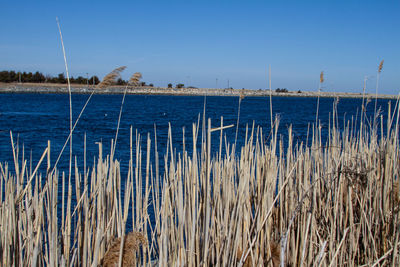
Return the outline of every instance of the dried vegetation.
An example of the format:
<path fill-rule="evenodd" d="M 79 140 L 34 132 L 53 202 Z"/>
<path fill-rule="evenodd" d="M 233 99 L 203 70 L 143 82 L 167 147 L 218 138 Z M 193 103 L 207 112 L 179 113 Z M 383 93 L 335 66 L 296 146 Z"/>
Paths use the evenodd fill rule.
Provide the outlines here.
<path fill-rule="evenodd" d="M 50 145 L 36 166 L 47 163 L 48 173 L 44 176 L 37 172 L 37 168 L 29 168 L 23 152 L 20 155 L 12 137 L 15 171 L 11 172 L 8 163 L 0 164 L 0 185 L 2 194 L 0 200 L 0 259 L 2 266 L 53 266 L 66 265 L 95 266 L 99 264 L 106 266 L 156 265 L 163 266 L 346 266 L 364 265 L 373 266 L 399 266 L 399 206 L 400 202 L 399 181 L 399 108 L 397 102 L 393 114 L 389 109 L 386 129 L 380 124 L 380 131 L 385 134 L 378 136 L 376 128 L 367 126 L 365 114 L 361 120 L 359 130 L 348 127 L 340 129 L 334 112 L 329 125 L 327 143 L 321 143 L 322 127 L 313 127 L 311 144 L 294 143 L 290 126 L 286 149 L 277 133 L 278 121 L 274 123 L 273 133 L 266 139 L 261 128 L 248 129 L 244 146 L 238 148 L 223 142 L 223 127 L 212 133 L 211 120 L 202 131 L 195 123 L 192 128 L 193 144 L 187 144 L 178 154 L 173 147 L 171 132 L 164 157 L 165 171 L 160 172 L 157 142 L 148 135 L 146 139 L 131 133 L 131 153 L 127 177 L 120 177 L 120 162 L 113 158 L 113 153 L 103 156 L 103 145 L 99 143 L 99 156 L 92 168 L 81 173 L 75 163 L 75 186 L 65 181 L 65 175 L 57 170 L 51 171 Z M 214 154 L 211 150 L 211 142 L 220 142 L 220 150 Z M 135 232 L 125 234 L 128 217 Z M 191 147 L 191 154 L 184 149 Z M 132 148 L 136 144 L 135 154 Z"/>

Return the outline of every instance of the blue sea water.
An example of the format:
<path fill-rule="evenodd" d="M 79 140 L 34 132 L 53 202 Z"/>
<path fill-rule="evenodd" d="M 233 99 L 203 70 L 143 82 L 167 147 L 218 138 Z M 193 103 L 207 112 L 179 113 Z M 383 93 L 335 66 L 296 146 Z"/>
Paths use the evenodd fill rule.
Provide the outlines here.
<path fill-rule="evenodd" d="M 157 144 L 161 160 L 163 154 L 166 150 L 169 123 L 172 130 L 173 144 L 179 153 L 182 149 L 183 128 L 185 128 L 186 149 L 192 151 L 192 124 L 197 123 L 200 115 L 200 127 L 204 105 L 206 100 L 206 117 L 212 119 L 212 127 L 219 127 L 223 116 L 224 125 L 236 124 L 237 120 L 239 101 L 238 97 L 228 97 L 178 96 L 161 96 L 127 95 L 123 108 L 116 150 L 116 158 L 120 160 L 122 167 L 127 166 L 129 159 L 129 143 L 130 127 L 142 135 L 142 146 L 145 147 L 148 132 L 154 145 L 154 128 L 157 128 Z M 0 162 L 9 162 L 12 166 L 13 158 L 10 137 L 10 130 L 13 134 L 14 142 L 18 142 L 20 150 L 24 147 L 26 159 L 32 156 L 33 165 L 38 161 L 47 145 L 47 140 L 51 141 L 51 152 L 52 164 L 54 163 L 69 134 L 69 97 L 65 94 L 0 94 Z M 115 136 L 120 108 L 123 95 L 94 95 L 85 110 L 75 129 L 73 137 L 73 153 L 77 158 L 79 163 L 83 163 L 84 136 L 86 135 L 87 145 L 87 164 L 93 166 L 94 158 L 98 156 L 98 147 L 96 143 L 102 141 L 104 148 L 103 154 L 110 152 L 111 141 Z M 317 103 L 317 98 L 287 97 L 272 97 L 273 116 L 279 115 L 280 120 L 279 133 L 286 137 L 288 126 L 292 125 L 295 141 L 306 141 L 308 126 L 314 122 Z M 270 106 L 268 97 L 246 97 L 241 101 L 238 137 L 238 146 L 242 145 L 245 138 L 246 126 L 261 126 L 266 137 L 270 130 Z M 339 123 L 343 126 L 345 121 L 359 119 L 362 99 L 342 98 L 337 105 Z M 334 102 L 334 98 L 320 98 L 319 117 L 323 127 L 323 140 L 325 137 Z M 73 118 L 76 119 L 89 95 L 72 95 Z M 68 145 L 58 166 L 61 170 L 68 171 L 69 147 Z M 234 143 L 236 127 L 223 131 L 228 141 Z M 389 100 L 378 100 L 378 105 L 382 110 L 382 114 L 386 116 Z M 213 151 L 217 150 L 219 146 L 219 132 L 213 132 Z M 367 116 L 372 117 L 374 110 L 374 99 L 367 105 Z"/>
<path fill-rule="evenodd" d="M 212 127 L 220 127 L 222 116 L 224 125 L 236 125 L 239 105 L 239 97 L 168 96 L 127 95 L 124 103 L 115 155 L 121 165 L 122 188 L 127 175 L 130 153 L 130 129 L 142 135 L 141 144 L 143 151 L 143 164 L 145 164 L 147 135 L 152 139 L 152 157 L 154 161 L 154 139 L 156 130 L 161 175 L 163 168 L 163 156 L 167 150 L 168 130 L 171 124 L 172 144 L 177 153 L 182 153 L 183 127 L 185 131 L 185 139 L 186 149 L 190 155 L 193 148 L 192 139 L 192 125 L 200 120 L 200 131 L 201 133 L 202 117 L 205 103 L 207 118 L 211 118 Z M 53 166 L 69 134 L 69 96 L 64 94 L 0 94 L 0 163 L 8 162 L 10 171 L 14 169 L 10 132 L 12 132 L 14 142 L 19 148 L 19 161 L 23 150 L 29 166 L 31 161 L 34 169 L 47 145 L 47 140 L 51 141 L 51 162 Z M 84 141 L 86 135 L 86 151 L 88 168 L 93 165 L 98 156 L 98 142 L 103 142 L 103 156 L 110 153 L 111 141 L 115 136 L 122 99 L 122 95 L 94 95 L 82 115 L 75 129 L 73 137 L 73 155 L 77 157 L 78 167 L 83 173 Z M 307 130 L 315 121 L 317 98 L 287 97 L 272 97 L 273 115 L 280 118 L 279 133 L 286 140 L 289 126 L 292 125 L 294 141 L 307 142 Z M 267 143 L 270 130 L 270 102 L 268 97 L 248 97 L 241 100 L 237 144 L 239 148 L 245 141 L 246 129 L 247 125 L 250 132 L 253 125 L 263 127 L 263 135 Z M 339 126 L 350 120 L 359 120 L 362 99 L 340 99 L 337 106 Z M 322 139 L 326 141 L 329 121 L 332 114 L 334 98 L 320 98 L 319 116 L 322 126 Z M 73 117 L 75 121 L 89 96 L 85 95 L 72 95 Z M 69 155 L 69 144 L 58 163 L 58 170 L 68 173 Z M 236 127 L 223 130 L 227 140 L 232 145 L 235 141 Z M 212 132 L 212 152 L 218 151 L 220 131 Z M 378 100 L 377 105 L 386 116 L 389 100 Z M 374 99 L 367 107 L 367 117 L 371 118 L 374 112 Z M 46 163 L 42 163 L 40 170 L 45 177 Z M 131 229 L 131 215 L 129 215 L 127 229 Z M 153 224 L 155 215 L 150 214 Z M 73 207 L 77 201 L 73 196 Z M 135 155 L 135 143 L 132 148 Z M 72 188 L 76 188 L 72 179 Z M 61 204 L 58 211 L 60 215 Z"/>

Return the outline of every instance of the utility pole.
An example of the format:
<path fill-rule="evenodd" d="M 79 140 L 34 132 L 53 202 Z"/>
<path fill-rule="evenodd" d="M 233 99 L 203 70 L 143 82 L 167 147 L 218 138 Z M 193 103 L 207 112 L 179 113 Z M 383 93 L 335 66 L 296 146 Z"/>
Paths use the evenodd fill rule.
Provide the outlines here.
<path fill-rule="evenodd" d="M 87 87 L 89 87 L 89 82 L 88 73 L 86 73 L 87 75 Z"/>

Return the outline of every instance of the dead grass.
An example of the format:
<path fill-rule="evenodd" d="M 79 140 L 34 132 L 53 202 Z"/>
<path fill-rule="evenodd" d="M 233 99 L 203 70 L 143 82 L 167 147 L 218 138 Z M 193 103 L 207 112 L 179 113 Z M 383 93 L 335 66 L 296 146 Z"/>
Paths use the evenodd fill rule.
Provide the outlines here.
<path fill-rule="evenodd" d="M 263 129 L 255 127 L 248 129 L 244 145 L 234 151 L 232 146 L 223 141 L 223 120 L 216 129 L 208 119 L 202 137 L 198 136 L 198 124 L 192 124 L 193 144 L 185 144 L 183 151 L 176 151 L 173 146 L 171 132 L 164 156 L 165 172 L 160 172 L 157 140 L 131 133 L 129 166 L 126 177 L 121 177 L 120 163 L 111 154 L 103 155 L 103 144 L 99 143 L 99 154 L 93 167 L 81 173 L 77 166 L 74 170 L 76 188 L 57 169 L 42 176 L 35 166 L 30 167 L 11 135 L 15 172 L 11 172 L 8 164 L 0 164 L 0 190 L 4 193 L 0 197 L 0 258 L 2 266 L 58 266 L 67 263 L 76 266 L 118 265 L 201 266 L 374 266 L 399 266 L 399 165 L 398 102 L 387 120 L 388 127 L 380 130 L 386 134 L 379 137 L 363 116 L 357 131 L 348 126 L 339 130 L 334 109 L 329 126 L 327 143 L 321 143 L 322 127 L 312 127 L 312 143 L 294 143 L 290 126 L 286 148 L 277 133 L 279 119 L 274 126 L 274 131 L 266 142 Z M 36 166 L 47 164 L 47 169 L 52 170 L 49 144 Z M 211 152 L 211 142 L 220 142 L 220 149 L 216 154 Z M 135 232 L 125 234 L 128 217 Z M 155 223 L 151 223 L 150 214 L 154 214 Z M 200 149 L 196 144 L 202 139 Z M 121 188 L 124 178 L 125 188 Z M 218 138 L 212 136 L 219 132 Z M 189 157 L 188 148 L 192 150 Z"/>

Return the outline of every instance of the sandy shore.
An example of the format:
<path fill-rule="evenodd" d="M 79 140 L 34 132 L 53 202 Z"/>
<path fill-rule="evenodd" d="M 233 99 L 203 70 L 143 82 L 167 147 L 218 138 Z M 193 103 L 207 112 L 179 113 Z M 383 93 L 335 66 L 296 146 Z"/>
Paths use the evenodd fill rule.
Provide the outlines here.
<path fill-rule="evenodd" d="M 243 92 L 244 96 L 270 96 L 270 90 L 230 89 L 200 88 L 184 88 L 180 89 L 160 87 L 128 87 L 127 92 L 129 94 L 152 95 L 192 95 L 229 96 L 239 96 Z M 25 83 L 21 84 L 15 83 L 0 83 L 0 93 L 68 93 L 68 87 L 64 84 L 43 84 Z M 93 88 L 93 86 L 77 85 L 71 85 L 71 92 L 77 94 L 89 94 L 94 90 L 99 94 L 122 94 L 126 87 L 124 86 L 114 86 L 103 89 Z M 272 90 L 272 96 L 295 97 L 314 97 L 318 96 L 318 92 L 304 91 L 300 93 L 296 92 L 278 93 Z M 362 98 L 362 93 L 352 93 L 330 92 L 321 92 L 321 97 L 359 98 Z M 377 98 L 392 99 L 396 99 L 398 95 L 387 95 L 379 94 Z M 366 94 L 365 98 L 375 98 L 375 94 Z"/>

